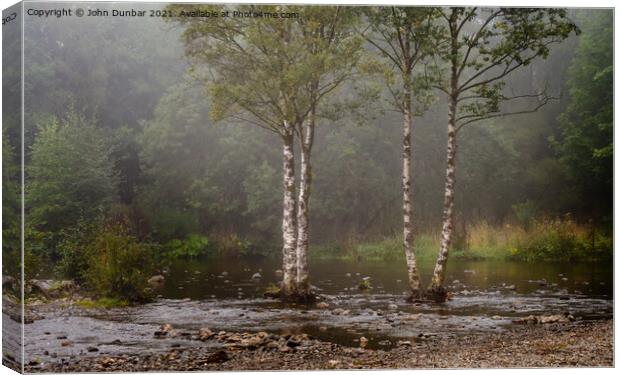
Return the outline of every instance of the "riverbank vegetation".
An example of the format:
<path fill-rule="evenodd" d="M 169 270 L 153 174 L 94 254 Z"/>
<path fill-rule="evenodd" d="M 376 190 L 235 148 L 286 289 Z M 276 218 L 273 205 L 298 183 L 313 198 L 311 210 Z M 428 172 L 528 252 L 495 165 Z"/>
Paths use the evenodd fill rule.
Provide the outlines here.
<path fill-rule="evenodd" d="M 360 34 L 371 20 L 377 32 L 384 30 L 380 20 L 328 7 L 307 10 L 325 29 L 312 39 L 313 29 L 293 40 L 285 27 L 269 39 L 251 38 L 254 62 L 264 70 L 250 69 L 242 47 L 225 56 L 218 45 L 202 46 L 203 22 L 172 29 L 157 18 L 130 23 L 122 19 L 96 18 L 85 24 L 76 19 L 42 25 L 43 19 L 26 24 L 25 72 L 31 85 L 26 88 L 25 151 L 26 280 L 38 278 L 44 265 L 52 265 L 57 278 L 73 278 L 99 298 L 149 300 L 147 279 L 173 261 L 201 257 L 281 256 L 284 241 L 291 259 L 302 259 L 288 268 L 299 286 L 307 285 L 307 257 L 348 257 L 358 259 L 403 259 L 403 220 L 408 221 L 406 250 L 423 260 L 434 259 L 440 247 L 440 230 L 445 219 L 446 146 L 455 135 L 445 127 L 449 99 L 425 86 L 424 91 L 408 80 L 424 71 L 405 69 L 400 79 L 378 60 L 369 36 Z M 494 86 L 482 84 L 473 94 L 485 100 L 462 110 L 476 115 L 519 111 L 539 104 L 535 97 L 523 108 L 506 99 L 515 93 L 566 94 L 532 111 L 509 117 L 496 116 L 467 126 L 458 137 L 457 181 L 450 192 L 450 214 L 454 217 L 450 259 L 507 259 L 527 262 L 608 259 L 612 257 L 612 76 L 611 12 L 603 10 L 574 10 L 550 13 L 558 29 L 547 30 L 563 42 L 539 51 L 546 59 L 532 59 Z M 19 117 L 3 118 L 3 271 L 19 279 L 20 233 L 21 129 Z M 273 21 L 245 18 L 233 21 L 257 36 Z M 210 63 L 239 81 L 214 82 L 204 80 Z M 334 35 L 325 39 L 333 14 L 345 17 Z M 263 89 L 262 84 L 277 76 L 284 94 Z M 470 27 L 476 10 L 452 14 Z M 337 77 L 329 92 L 318 91 L 316 83 Z M 429 11 L 420 17 L 443 26 L 442 16 Z M 6 106 L 20 96 L 7 84 Z M 274 50 L 281 38 L 295 44 L 295 48 Z M 514 42 L 511 28 L 492 35 Z M 501 16 L 516 24 L 527 18 L 508 13 Z M 450 64 L 445 61 L 434 67 L 441 78 Z M 392 107 L 404 100 L 416 104 L 394 111 Z M 544 29 L 547 15 L 531 20 Z M 283 216 L 288 217 L 286 238 L 282 237 Z M 70 59 L 61 46 L 72 42 Z M 284 116 L 264 120 L 275 109 Z M 445 60 L 450 55 L 439 48 L 436 53 Z M 256 103 L 259 119 L 250 115 Z M 6 82 L 20 77 L 8 72 Z M 188 66 L 187 55 L 199 58 Z M 397 85 L 412 91 L 404 96 Z M 508 44 L 499 52 L 516 50 Z M 102 40 L 94 52 L 93 39 Z M 283 174 L 283 152 L 288 162 Z M 443 33 L 435 29 L 414 31 Z M 283 194 L 288 204 L 283 212 Z"/>
<path fill-rule="evenodd" d="M 463 228 L 463 232 L 454 233 L 457 241 L 453 244 L 451 258 L 459 260 L 502 260 L 531 262 L 550 261 L 564 262 L 569 261 L 591 261 L 610 260 L 613 256 L 613 246 L 611 234 L 594 227 L 579 224 L 569 219 L 556 219 L 536 220 L 526 229 L 517 225 L 506 224 L 501 226 L 495 226 L 482 222 Z M 317 246 L 312 256 L 326 258 L 340 258 L 364 260 L 404 260 L 401 237 L 394 236 L 372 241 L 359 242 L 351 241 L 341 244 Z M 440 233 L 421 233 L 416 236 L 415 248 L 418 259 L 423 262 L 428 262 L 435 258 L 440 238 Z"/>

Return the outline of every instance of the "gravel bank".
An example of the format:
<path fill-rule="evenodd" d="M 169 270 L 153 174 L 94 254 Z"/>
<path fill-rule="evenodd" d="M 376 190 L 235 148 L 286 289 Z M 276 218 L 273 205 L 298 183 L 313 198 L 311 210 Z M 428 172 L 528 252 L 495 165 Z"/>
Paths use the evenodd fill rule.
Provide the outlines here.
<path fill-rule="evenodd" d="M 215 333 L 201 336 L 204 341 L 216 341 L 222 343 L 217 347 L 173 349 L 165 353 L 144 356 L 128 355 L 95 357 L 67 363 L 51 363 L 41 367 L 35 364 L 26 366 L 26 372 L 161 371 L 268 370 L 364 369 L 395 368 L 479 368 L 544 367 L 572 367 L 613 366 L 613 320 L 603 320 L 537 325 L 516 325 L 508 331 L 471 336 L 464 336 L 449 340 L 427 339 L 417 342 L 403 342 L 397 348 L 387 351 L 345 347 L 306 337 L 229 333 L 219 336 Z"/>

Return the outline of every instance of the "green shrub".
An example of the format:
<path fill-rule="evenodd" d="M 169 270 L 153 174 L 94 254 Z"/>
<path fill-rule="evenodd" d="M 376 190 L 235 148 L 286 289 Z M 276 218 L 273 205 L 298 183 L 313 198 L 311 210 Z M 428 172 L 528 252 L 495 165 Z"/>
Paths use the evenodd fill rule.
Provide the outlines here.
<path fill-rule="evenodd" d="M 190 234 L 183 240 L 175 239 L 170 241 L 164 245 L 164 256 L 169 259 L 186 258 L 195 258 L 206 254 L 208 249 L 209 241 L 207 237 L 195 234 Z"/>
<path fill-rule="evenodd" d="M 98 220 L 88 221 L 84 220 L 80 220 L 76 225 L 70 228 L 63 230 L 60 241 L 57 248 L 57 252 L 60 257 L 56 267 L 56 272 L 66 278 L 72 279 L 82 284 L 86 278 L 86 272 L 89 266 L 89 254 L 87 249 L 94 240 L 104 221 Z"/>
<path fill-rule="evenodd" d="M 121 225 L 113 225 L 102 230 L 95 238 L 92 244 L 87 247 L 88 258 L 87 262 L 88 266 L 86 273 L 87 285 L 100 297 L 116 298 L 136 302 L 145 301 L 149 299 L 147 279 L 151 276 L 154 268 L 152 259 L 153 252 L 149 244 L 141 243 L 134 237 Z"/>
<path fill-rule="evenodd" d="M 254 254 L 253 252 L 255 248 L 252 243 L 248 240 L 242 239 L 238 235 L 234 234 L 224 236 L 217 238 L 214 242 L 214 251 L 215 255 L 233 258 L 237 258 Z"/>
<path fill-rule="evenodd" d="M 127 301 L 128 300 L 115 298 L 104 297 L 95 300 L 87 299 L 81 300 L 76 303 L 81 307 L 87 309 L 102 308 L 106 309 L 109 308 L 125 307 L 129 305 Z"/>

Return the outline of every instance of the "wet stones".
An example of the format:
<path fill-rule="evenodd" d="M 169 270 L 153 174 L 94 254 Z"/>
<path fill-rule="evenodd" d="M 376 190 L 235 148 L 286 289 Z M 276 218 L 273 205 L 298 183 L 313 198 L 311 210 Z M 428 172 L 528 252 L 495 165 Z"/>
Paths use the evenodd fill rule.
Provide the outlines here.
<path fill-rule="evenodd" d="M 316 307 L 319 309 L 326 309 L 330 307 L 329 303 L 325 302 L 320 302 L 316 304 Z"/>
<path fill-rule="evenodd" d="M 513 321 L 516 324 L 540 324 L 563 323 L 568 323 L 576 320 L 573 315 L 567 314 L 555 314 L 553 315 L 548 315 L 538 316 L 530 315 L 527 317 Z"/>
<path fill-rule="evenodd" d="M 231 333 L 222 331 L 217 334 L 212 335 L 202 341 L 211 340 L 216 340 L 221 343 L 228 350 L 260 350 L 284 352 L 291 352 L 301 348 L 310 346 L 316 341 L 306 334 L 286 335 L 281 336 L 264 332 L 250 333 L 246 332 L 242 333 Z"/>
<path fill-rule="evenodd" d="M 208 328 L 202 328 L 199 330 L 199 334 L 198 336 L 200 341 L 205 341 L 215 336 L 215 333 L 213 332 Z"/>
<path fill-rule="evenodd" d="M 350 310 L 346 310 L 341 308 L 337 308 L 331 311 L 332 315 L 348 315 L 350 314 Z"/>
<path fill-rule="evenodd" d="M 173 333 L 173 329 L 171 325 L 169 324 L 165 324 L 161 326 L 159 330 L 154 333 L 154 337 L 157 338 L 163 338 L 170 335 L 171 337 Z"/>

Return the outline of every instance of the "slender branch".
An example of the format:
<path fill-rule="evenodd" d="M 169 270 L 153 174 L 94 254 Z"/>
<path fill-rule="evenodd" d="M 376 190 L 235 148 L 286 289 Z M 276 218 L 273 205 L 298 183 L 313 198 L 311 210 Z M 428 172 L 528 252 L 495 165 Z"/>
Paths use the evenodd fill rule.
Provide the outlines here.
<path fill-rule="evenodd" d="M 540 101 L 538 105 L 534 109 L 520 111 L 499 113 L 494 115 L 484 116 L 475 118 L 465 122 L 459 125 L 456 130 L 457 134 L 465 125 L 489 119 L 509 116 L 523 114 L 527 114 L 536 112 L 545 105 L 551 100 L 555 100 L 559 97 L 545 97 L 544 100 Z"/>

